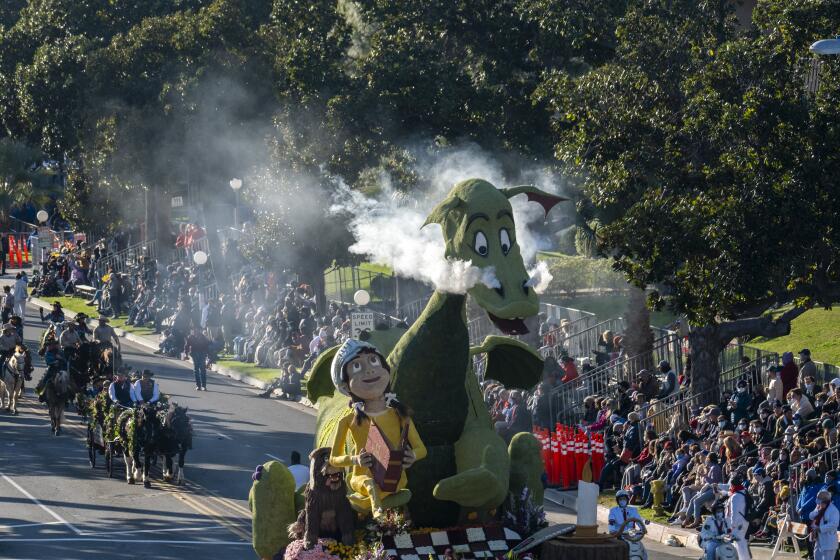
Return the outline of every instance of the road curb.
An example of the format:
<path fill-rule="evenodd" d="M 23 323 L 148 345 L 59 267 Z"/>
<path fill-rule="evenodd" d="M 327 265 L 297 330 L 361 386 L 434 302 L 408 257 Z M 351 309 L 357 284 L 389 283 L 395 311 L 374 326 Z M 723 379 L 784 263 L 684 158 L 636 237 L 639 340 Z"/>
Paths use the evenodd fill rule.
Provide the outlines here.
<path fill-rule="evenodd" d="M 216 364 L 212 364 L 209 370 L 250 386 L 263 390 L 267 388 L 269 384 L 254 377 L 242 374 L 230 368 Z M 113 327 L 118 336 L 149 350 L 156 351 L 159 349 L 159 345 L 154 341 L 150 340 L 146 337 L 130 333 L 121 328 Z M 49 302 L 40 298 L 30 297 L 28 302 L 35 306 L 44 309 L 51 309 L 53 305 Z M 309 400 L 304 397 L 298 403 L 305 412 L 310 412 L 316 408 Z M 65 315 L 70 318 L 74 318 L 78 313 L 70 310 L 64 310 Z M 293 401 L 287 401 L 286 404 L 293 404 Z"/>
<path fill-rule="evenodd" d="M 695 551 L 703 551 L 699 544 L 698 533 L 694 531 L 690 531 L 657 523 L 651 521 L 646 525 L 647 531 L 645 539 L 667 545 L 669 540 L 674 537 L 682 544 L 682 548 L 686 548 Z M 576 503 L 577 497 L 575 492 L 545 489 L 545 499 L 559 506 L 576 511 Z M 607 524 L 609 516 L 609 508 L 602 505 L 597 505 L 597 518 L 599 522 Z"/>

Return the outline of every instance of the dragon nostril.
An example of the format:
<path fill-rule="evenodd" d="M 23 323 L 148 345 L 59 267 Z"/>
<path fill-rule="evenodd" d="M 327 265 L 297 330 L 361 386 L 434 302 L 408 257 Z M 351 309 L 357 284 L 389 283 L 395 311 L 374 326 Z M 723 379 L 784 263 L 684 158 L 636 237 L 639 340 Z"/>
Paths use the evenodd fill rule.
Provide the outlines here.
<path fill-rule="evenodd" d="M 505 295 L 504 287 L 503 286 L 500 286 L 493 289 L 498 293 L 503 299 Z"/>
<path fill-rule="evenodd" d="M 529 295 L 529 280 L 524 280 L 522 285 L 523 291 L 526 296 Z"/>

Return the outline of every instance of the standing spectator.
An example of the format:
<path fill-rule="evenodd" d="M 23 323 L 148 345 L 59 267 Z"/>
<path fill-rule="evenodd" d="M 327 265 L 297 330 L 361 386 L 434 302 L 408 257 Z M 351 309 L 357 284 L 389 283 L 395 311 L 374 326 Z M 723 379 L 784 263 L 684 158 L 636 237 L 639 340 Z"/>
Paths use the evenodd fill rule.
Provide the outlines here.
<path fill-rule="evenodd" d="M 677 382 L 677 376 L 671 367 L 668 361 L 663 360 L 658 363 L 658 368 L 663 377 L 658 397 L 659 399 L 663 399 L 678 391 L 679 390 L 679 386 Z"/>
<path fill-rule="evenodd" d="M 783 384 L 781 378 L 779 366 L 770 366 L 767 372 L 768 378 L 767 397 L 769 401 L 782 403 L 784 400 Z"/>
<path fill-rule="evenodd" d="M 210 341 L 204 336 L 199 327 L 195 326 L 193 329 L 192 334 L 188 336 L 186 340 L 185 353 L 189 354 L 193 361 L 196 386 L 197 391 L 206 391 L 206 364 L 210 345 Z"/>
<path fill-rule="evenodd" d="M 811 351 L 807 348 L 803 348 L 799 353 L 800 362 L 799 367 L 799 386 L 804 388 L 805 382 L 805 378 L 809 376 L 816 378 L 817 372 L 816 364 L 811 359 Z"/>
<path fill-rule="evenodd" d="M 834 560 L 838 547 L 837 530 L 840 523 L 840 511 L 831 501 L 831 492 L 822 489 L 817 495 L 817 506 L 809 515 L 812 525 L 811 529 L 814 537 L 814 560 Z"/>
<path fill-rule="evenodd" d="M 737 389 L 735 394 L 733 394 L 729 401 L 728 408 L 731 413 L 731 421 L 733 425 L 737 425 L 740 421 L 745 420 L 749 417 L 752 400 L 750 393 L 748 391 L 747 383 L 743 378 L 737 382 Z"/>
<path fill-rule="evenodd" d="M 15 300 L 14 314 L 22 318 L 25 318 L 25 311 L 26 301 L 28 297 L 28 280 L 25 272 L 19 272 L 16 276 L 13 292 Z"/>
<path fill-rule="evenodd" d="M 14 313 L 15 301 L 14 295 L 11 291 L 11 287 L 9 285 L 3 287 L 2 317 L 2 323 L 4 324 L 8 322 L 10 316 Z"/>
<path fill-rule="evenodd" d="M 0 255 L 0 264 L 2 268 L 0 275 L 6 275 L 7 256 L 9 251 L 9 241 L 6 233 L 2 233 L 0 236 L 0 251 L 3 255 Z"/>
<path fill-rule="evenodd" d="M 792 352 L 785 352 L 782 356 L 782 369 L 780 373 L 780 377 L 783 385 L 783 403 L 787 396 L 789 391 L 797 387 L 799 376 L 799 372 L 794 361 Z"/>

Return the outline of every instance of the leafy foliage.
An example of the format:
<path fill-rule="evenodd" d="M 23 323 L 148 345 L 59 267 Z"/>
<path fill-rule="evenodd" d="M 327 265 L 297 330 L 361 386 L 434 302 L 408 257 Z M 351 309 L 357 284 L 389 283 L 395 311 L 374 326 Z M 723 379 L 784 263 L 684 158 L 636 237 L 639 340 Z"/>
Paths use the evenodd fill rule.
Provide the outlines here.
<path fill-rule="evenodd" d="M 586 170 L 580 181 L 592 205 L 582 205 L 582 211 L 602 221 L 599 236 L 602 251 L 615 258 L 616 267 L 640 286 L 660 283 L 674 308 L 699 324 L 757 314 L 759 308 L 798 298 L 807 303 L 831 303 L 830 285 L 839 279 L 835 262 L 840 237 L 832 223 L 837 212 L 838 140 L 840 113 L 824 104 L 837 99 L 840 83 L 837 61 L 825 61 L 822 86 L 813 101 L 805 95 L 802 68 L 809 61 L 805 49 L 813 39 L 830 35 L 840 9 L 832 3 L 771 1 L 760 3 L 752 29 L 739 28 L 723 2 L 657 1 L 632 4 L 616 31 L 617 46 L 615 59 L 576 79 L 557 72 L 550 73 L 537 95 L 550 103 L 557 115 L 554 125 L 557 156 Z"/>

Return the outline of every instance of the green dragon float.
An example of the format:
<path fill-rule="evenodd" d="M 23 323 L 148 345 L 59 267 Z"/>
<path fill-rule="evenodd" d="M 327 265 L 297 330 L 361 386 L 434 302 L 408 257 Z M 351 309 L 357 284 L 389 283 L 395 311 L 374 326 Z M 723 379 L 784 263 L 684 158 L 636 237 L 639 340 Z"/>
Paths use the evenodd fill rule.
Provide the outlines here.
<path fill-rule="evenodd" d="M 534 501 L 542 504 L 540 445 L 531 434 L 518 434 L 508 447 L 495 431 L 472 366 L 472 356 L 486 353 L 485 378 L 494 379 L 511 388 L 531 389 L 540 379 L 543 360 L 527 345 L 507 336 L 488 336 L 479 347 L 470 347 L 466 319 L 466 295 L 435 291 L 418 320 L 408 329 L 374 330 L 367 339 L 388 357 L 392 373 L 392 387 L 401 400 L 412 409 L 414 421 L 429 455 L 410 470 L 407 483 L 412 495 L 408 507 L 415 526 L 447 527 L 458 524 L 477 523 L 493 518 L 511 491 L 518 492 L 527 485 Z M 515 236 L 515 224 L 509 198 L 522 194 L 542 205 L 546 212 L 563 199 L 528 185 L 501 189 L 479 178 L 459 182 L 427 218 L 424 227 L 434 223 L 442 226 L 447 258 L 471 262 L 482 269 L 491 268 L 498 282 L 492 288 L 480 282 L 467 292 L 474 302 L 486 311 L 497 328 L 507 335 L 527 334 L 524 319 L 538 313 L 538 298 L 531 285 Z M 330 376 L 330 366 L 337 347 L 323 352 L 314 363 L 307 385 L 308 398 L 319 407 L 315 447 L 330 447 L 339 419 L 347 412 L 348 398 L 336 392 Z M 260 532 L 255 525 L 255 546 Z"/>

